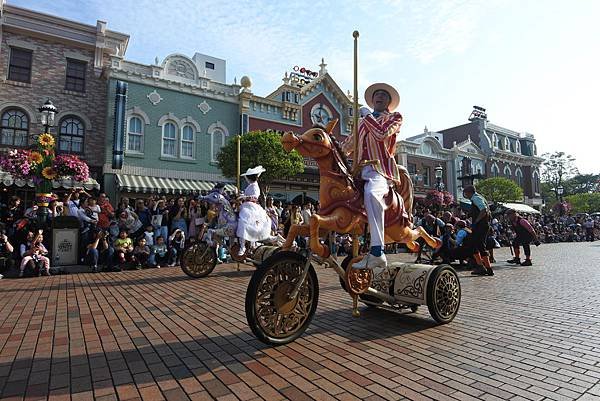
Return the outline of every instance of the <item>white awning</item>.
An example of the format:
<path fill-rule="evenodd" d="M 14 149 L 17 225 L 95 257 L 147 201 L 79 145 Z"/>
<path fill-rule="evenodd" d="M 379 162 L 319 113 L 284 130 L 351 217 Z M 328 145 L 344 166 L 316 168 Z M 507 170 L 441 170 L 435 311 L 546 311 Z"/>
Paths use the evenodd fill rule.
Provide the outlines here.
<path fill-rule="evenodd" d="M 100 185 L 96 180 L 92 178 L 88 178 L 85 182 L 76 181 L 71 179 L 61 179 L 52 181 L 52 187 L 55 189 L 61 188 L 68 189 L 77 187 L 81 187 L 87 190 L 100 189 Z M 0 170 L 0 183 L 7 187 L 14 185 L 21 187 L 27 186 L 34 188 L 35 186 L 34 182 L 31 180 L 14 179 L 14 178 L 11 174 L 4 171 Z"/>
<path fill-rule="evenodd" d="M 203 190 L 208 191 L 212 189 L 217 182 L 182 179 L 132 175 L 120 174 L 116 174 L 116 180 L 118 187 L 122 190 L 129 192 L 152 193 L 170 193 L 174 194 L 199 193 Z M 236 187 L 229 183 L 225 183 L 225 190 L 230 191 L 236 191 Z"/>
<path fill-rule="evenodd" d="M 507 209 L 511 209 L 514 210 L 519 213 L 536 214 L 541 214 L 539 211 L 527 205 L 519 203 L 499 203 L 500 206 Z"/>

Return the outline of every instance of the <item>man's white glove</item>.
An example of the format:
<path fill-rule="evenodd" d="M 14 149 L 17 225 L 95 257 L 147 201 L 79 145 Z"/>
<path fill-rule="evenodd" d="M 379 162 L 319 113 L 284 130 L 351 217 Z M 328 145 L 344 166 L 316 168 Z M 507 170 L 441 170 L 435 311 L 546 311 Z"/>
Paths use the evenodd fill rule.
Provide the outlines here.
<path fill-rule="evenodd" d="M 370 109 L 368 107 L 364 106 L 361 106 L 359 110 L 359 115 L 362 119 L 363 118 L 372 113 Z"/>

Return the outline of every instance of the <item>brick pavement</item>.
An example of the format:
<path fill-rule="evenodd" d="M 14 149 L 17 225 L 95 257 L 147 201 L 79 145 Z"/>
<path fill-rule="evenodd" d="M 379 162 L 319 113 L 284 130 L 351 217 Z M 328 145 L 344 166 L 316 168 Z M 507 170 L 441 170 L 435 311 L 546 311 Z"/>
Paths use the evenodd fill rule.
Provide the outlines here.
<path fill-rule="evenodd" d="M 449 325 L 436 326 L 423 306 L 417 314 L 400 316 L 392 312 L 362 308 L 362 318 L 351 318 L 350 298 L 341 290 L 333 270 L 318 270 L 321 291 L 318 311 L 308 332 L 294 343 L 273 349 L 254 339 L 244 319 L 244 295 L 252 270 L 249 266 L 238 272 L 230 266 L 219 266 L 210 277 L 190 280 L 177 268 L 116 273 L 78 274 L 41 278 L 0 281 L 0 397 L 4 400 L 273 400 L 357 400 L 437 399 L 442 400 L 537 400 L 600 399 L 600 275 L 600 243 L 546 245 L 534 249 L 534 268 L 513 267 L 500 263 L 495 277 L 472 277 L 461 271 L 463 292 L 462 305 L 457 319 Z M 505 249 L 497 254 L 499 261 L 510 257 Z"/>

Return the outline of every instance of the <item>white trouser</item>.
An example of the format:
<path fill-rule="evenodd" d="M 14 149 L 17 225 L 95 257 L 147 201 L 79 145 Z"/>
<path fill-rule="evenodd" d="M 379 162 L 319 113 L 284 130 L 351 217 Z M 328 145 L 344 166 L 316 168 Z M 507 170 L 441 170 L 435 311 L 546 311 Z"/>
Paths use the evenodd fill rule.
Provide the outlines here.
<path fill-rule="evenodd" d="M 361 174 L 362 179 L 366 181 L 364 188 L 364 203 L 368 218 L 369 227 L 371 242 L 371 246 L 384 246 L 384 215 L 385 209 L 384 196 L 389 192 L 389 186 L 386 178 L 376 171 L 371 165 L 363 167 Z"/>

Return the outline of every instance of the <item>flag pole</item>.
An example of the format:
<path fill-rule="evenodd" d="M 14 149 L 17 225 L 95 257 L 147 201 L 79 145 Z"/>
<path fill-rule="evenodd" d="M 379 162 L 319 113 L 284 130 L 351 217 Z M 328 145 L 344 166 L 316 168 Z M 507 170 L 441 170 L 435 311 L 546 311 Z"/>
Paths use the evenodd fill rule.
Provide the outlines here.
<path fill-rule="evenodd" d="M 239 194 L 241 193 L 240 182 L 240 171 L 241 165 L 240 167 L 241 161 L 241 148 L 240 150 L 241 144 L 241 135 L 238 134 L 236 139 L 237 141 L 237 173 L 236 177 L 237 179 L 236 183 L 238 195 Z"/>
<path fill-rule="evenodd" d="M 354 140 L 353 157 L 352 156 L 353 164 L 353 175 L 356 175 L 358 172 L 358 165 L 360 161 L 358 159 L 358 149 L 359 145 L 358 140 L 358 119 L 359 115 L 358 106 L 358 40 L 359 34 L 358 30 L 353 32 L 354 44 L 354 85 L 353 102 L 353 132 L 352 132 Z"/>

